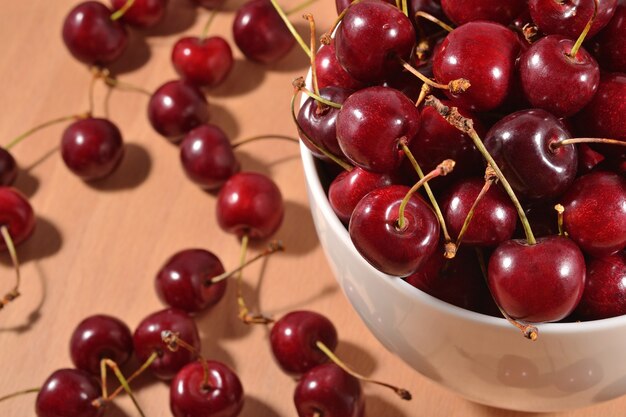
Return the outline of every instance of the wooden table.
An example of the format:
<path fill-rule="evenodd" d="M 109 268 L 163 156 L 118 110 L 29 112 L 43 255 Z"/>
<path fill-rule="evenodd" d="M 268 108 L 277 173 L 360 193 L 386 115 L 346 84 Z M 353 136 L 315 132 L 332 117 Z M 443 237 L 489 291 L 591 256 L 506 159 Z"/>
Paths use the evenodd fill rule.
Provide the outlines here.
<path fill-rule="evenodd" d="M 127 144 L 126 158 L 113 177 L 93 185 L 82 182 L 66 169 L 57 150 L 63 125 L 57 125 L 39 133 L 13 149 L 22 170 L 15 185 L 29 196 L 38 217 L 37 230 L 18 250 L 23 262 L 23 296 L 0 313 L 0 395 L 20 389 L 39 386 L 54 369 L 71 366 L 67 345 L 72 330 L 83 317 L 101 312 L 121 317 L 132 329 L 146 315 L 163 307 L 154 292 L 153 276 L 170 255 L 184 248 L 201 247 L 216 252 L 228 269 L 237 265 L 239 242 L 218 228 L 214 214 L 216 196 L 202 191 L 183 176 L 177 148 L 152 131 L 146 116 L 147 96 L 115 89 L 110 96 L 109 116 L 121 129 Z M 246 296 L 253 307 L 278 316 L 294 309 L 314 309 L 332 318 L 340 334 L 339 354 L 360 371 L 411 389 L 415 399 L 406 403 L 378 387 L 366 386 L 368 416 L 400 417 L 417 416 L 511 417 L 523 414 L 493 409 L 468 402 L 423 378 L 389 353 L 365 329 L 335 283 L 318 242 L 310 216 L 297 145 L 286 142 L 266 141 L 249 144 L 236 152 L 245 170 L 267 173 L 277 182 L 285 198 L 286 212 L 283 226 L 276 235 L 284 241 L 288 251 L 245 270 Z M 0 1 L 0 106 L 2 143 L 45 120 L 87 111 L 90 71 L 70 57 L 60 37 L 62 21 L 76 0 Z M 263 134 L 295 135 L 289 112 L 292 79 L 307 72 L 307 58 L 297 47 L 279 64 L 263 67 L 244 60 L 232 41 L 231 24 L 239 1 L 230 0 L 214 22 L 211 32 L 230 40 L 236 59 L 234 70 L 224 85 L 208 93 L 214 123 L 223 128 L 233 140 Z M 292 398 L 295 382 L 280 371 L 271 358 L 267 328 L 244 326 L 236 317 L 234 285 L 216 308 L 197 317 L 205 355 L 228 363 L 240 375 L 246 394 L 242 417 L 286 417 L 295 415 Z M 210 13 L 192 7 L 189 0 L 171 0 L 167 23 L 147 33 L 133 31 L 129 51 L 114 68 L 120 79 L 151 91 L 176 76 L 168 58 L 173 44 L 181 34 L 199 34 Z M 136 387 L 138 398 L 148 416 L 169 416 L 167 385 L 145 376 Z M 555 416 L 624 416 L 626 397 L 595 407 Z M 33 415 L 34 394 L 0 404 L 0 415 L 22 417 Z M 310 7 L 321 29 L 327 29 L 335 14 L 332 0 L 321 0 Z M 0 266 L 0 290 L 3 294 L 13 283 L 13 272 L 5 255 Z M 127 398 L 122 395 L 108 416 L 138 415 Z M 96 85 L 96 115 L 103 116 L 106 87 Z M 299 30 L 306 35 L 306 23 L 294 15 Z"/>

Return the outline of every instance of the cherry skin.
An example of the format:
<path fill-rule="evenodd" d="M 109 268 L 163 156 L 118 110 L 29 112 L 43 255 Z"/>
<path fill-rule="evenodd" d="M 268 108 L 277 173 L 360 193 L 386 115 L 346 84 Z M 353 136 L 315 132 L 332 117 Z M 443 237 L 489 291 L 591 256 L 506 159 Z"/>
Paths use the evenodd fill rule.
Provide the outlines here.
<path fill-rule="evenodd" d="M 626 255 L 622 252 L 615 254 L 600 258 L 594 258 L 589 260 L 587 264 L 587 277 L 585 287 L 582 298 L 575 312 L 576 317 L 585 320 L 596 320 L 619 316 L 626 314 Z"/>
<path fill-rule="evenodd" d="M 497 303 L 513 318 L 533 323 L 558 321 L 568 316 L 578 304 L 583 292 L 585 280 L 585 263 L 583 254 L 575 243 L 566 237 L 551 236 L 537 239 L 537 244 L 530 245 L 523 240 L 510 240 L 499 245 L 489 260 L 488 271 L 488 284 Z"/>
<path fill-rule="evenodd" d="M 532 19 L 541 31 L 546 34 L 559 34 L 571 39 L 576 39 L 592 17 L 594 10 L 594 0 L 570 0 L 566 1 L 544 0 L 528 0 L 528 6 Z M 615 11 L 617 0 L 598 0 L 598 11 L 587 37 L 590 38 L 600 31 L 609 21 Z"/>
<path fill-rule="evenodd" d="M 18 169 L 17 164 L 14 158 L 10 152 L 4 148 L 0 147 L 0 186 L 9 186 L 14 183 L 18 173 Z"/>
<path fill-rule="evenodd" d="M 176 142 L 180 140 L 184 134 L 209 120 L 209 109 L 207 100 L 201 91 L 196 87 L 183 81 L 176 80 L 167 82 L 157 89 L 155 93 L 151 96 L 148 107 L 148 114 L 151 125 L 157 132 L 171 141 Z"/>
<path fill-rule="evenodd" d="M 484 141 L 485 146 L 498 165 L 516 193 L 521 197 L 537 200 L 555 198 L 565 192 L 574 180 L 577 170 L 578 155 L 574 145 L 568 145 L 552 148 L 552 143 L 571 137 L 569 133 L 558 119 L 546 111 L 539 109 L 532 109 L 519 111 L 504 118 L 494 125 L 488 132 Z"/>
<path fill-rule="evenodd" d="M 6 226 L 14 244 L 16 245 L 26 240 L 32 233 L 35 227 L 36 222 L 34 212 L 27 198 L 20 193 L 17 189 L 10 187 L 0 187 L 0 226 Z M 0 239 L 0 250 L 5 251 L 7 247 L 4 239 Z"/>
<path fill-rule="evenodd" d="M 598 257 L 609 255 L 623 249 L 626 245 L 626 179 L 616 174 L 599 171 L 585 175 L 577 179 L 562 199 L 561 203 L 565 209 L 563 220 L 564 227 L 571 239 L 579 245 L 583 251 L 593 256 Z"/>
<path fill-rule="evenodd" d="M 101 179 L 111 174 L 119 166 L 124 154 L 124 143 L 119 129 L 107 119 L 91 118 L 79 119 L 67 127 L 62 136 L 61 143 L 61 154 L 66 166 L 76 175 L 86 181 Z"/>
<path fill-rule="evenodd" d="M 99 399 L 101 394 L 101 390 L 96 379 L 89 374 L 83 371 L 74 369 L 59 369 L 50 375 L 43 385 L 38 393 L 35 404 L 35 410 L 38 417 L 57 417 L 61 416 L 84 417 L 98 417 L 104 415 L 104 407 L 95 407 L 92 402 Z"/>
<path fill-rule="evenodd" d="M 377 189 L 369 193 L 357 204 L 352 215 L 349 226 L 349 233 L 353 243 L 361 255 L 373 266 L 380 271 L 387 274 L 402 277 L 410 275 L 418 269 L 421 263 L 435 251 L 439 238 L 439 224 L 431 207 L 420 197 L 414 194 L 409 200 L 404 213 L 406 221 L 405 228 L 401 230 L 398 225 L 398 216 L 399 206 L 410 188 L 403 186 L 394 185 Z"/>
<path fill-rule="evenodd" d="M 521 55 L 519 62 L 519 71 L 523 90 L 525 97 L 533 107 L 541 108 L 558 117 L 568 117 L 580 111 L 593 97 L 600 81 L 600 71 L 597 63 L 591 55 L 581 47 L 573 58 L 569 56 L 575 42 L 559 35 L 550 35 L 542 38 Z"/>
<path fill-rule="evenodd" d="M 352 2 L 354 0 L 335 0 L 336 9 L 338 15 L 342 13 Z M 392 5 L 396 5 L 395 0 L 383 0 Z"/>
<path fill-rule="evenodd" d="M 408 61 L 414 45 L 416 36 L 411 21 L 396 7 L 378 0 L 365 0 L 352 6 L 345 15 L 335 34 L 335 41 L 336 55 L 339 62 L 343 67 L 353 78 L 366 83 L 376 83 L 392 76 L 401 70 L 400 58 Z"/>
<path fill-rule="evenodd" d="M 434 55 L 433 70 L 436 79 L 439 83 L 446 84 L 455 79 L 463 78 L 469 80 L 471 86 L 464 92 L 456 95 L 446 92 L 459 106 L 475 111 L 485 111 L 492 110 L 503 104 L 513 88 L 515 75 L 515 63 L 521 48 L 521 44 L 516 34 L 508 28 L 496 23 L 485 21 L 478 21 L 465 24 L 452 31 L 444 40 L 438 52 Z"/>
<path fill-rule="evenodd" d="M 491 0 L 441 0 L 441 6 L 446 15 L 457 25 L 461 25 L 471 21 L 482 20 L 491 21 L 506 25 L 512 22 L 526 7 L 526 0 L 495 1 Z"/>
<path fill-rule="evenodd" d="M 173 47 L 171 59 L 175 69 L 180 76 L 185 80 L 197 86 L 211 87 L 215 87 L 221 84 L 226 78 L 232 69 L 233 63 L 233 58 L 232 51 L 228 43 L 222 37 L 216 36 L 207 38 L 187 37 L 179 39 Z"/>
<path fill-rule="evenodd" d="M 263 64 L 275 63 L 289 53 L 295 43 L 294 38 L 269 0 L 250 0 L 239 8 L 233 23 L 233 35 L 236 45 L 247 58 Z"/>
<path fill-rule="evenodd" d="M 350 90 L 356 90 L 363 87 L 363 83 L 352 78 L 339 63 L 337 60 L 334 42 L 334 39 L 331 39 L 331 43 L 327 45 L 322 45 L 316 54 L 316 71 L 318 86 L 321 90 L 325 87 L 338 87 Z"/>
<path fill-rule="evenodd" d="M 294 392 L 294 402 L 299 417 L 311 417 L 317 414 L 323 417 L 364 417 L 364 401 L 360 382 L 333 363 L 328 363 L 316 367 L 307 372 L 299 381 Z"/>
<path fill-rule="evenodd" d="M 441 31 L 441 27 L 436 24 L 415 16 L 416 12 L 421 11 L 425 12 L 448 24 L 449 20 L 443 11 L 439 0 L 409 0 L 409 15 L 415 26 L 419 35 L 431 35 Z"/>
<path fill-rule="evenodd" d="M 197 328 L 194 320 L 182 310 L 168 308 L 151 314 L 142 320 L 133 334 L 133 341 L 136 355 L 140 362 L 145 362 L 155 351 L 159 356 L 150 366 L 151 371 L 161 380 L 171 380 L 182 367 L 195 359 L 195 354 L 181 348 L 174 352 L 169 351 L 162 340 L 161 333 L 167 330 L 177 333 L 180 338 L 200 352 L 200 340 Z"/>
<path fill-rule="evenodd" d="M 106 315 L 93 315 L 82 320 L 75 329 L 70 340 L 70 356 L 75 367 L 95 375 L 99 376 L 101 372 L 100 363 L 102 359 L 107 358 L 112 360 L 120 366 L 127 362 L 133 351 L 133 342 L 131 333 L 127 325 L 117 318 Z"/>
<path fill-rule="evenodd" d="M 120 19 L 130 25 L 139 28 L 147 28 L 152 27 L 161 22 L 165 15 L 167 7 L 168 0 L 134 0 L 132 5 L 123 15 Z M 127 0 L 111 0 L 112 10 L 116 11 L 122 8 L 126 4 Z"/>
<path fill-rule="evenodd" d="M 262 174 L 249 172 L 241 172 L 233 176 L 224 184 L 219 193 L 216 208 L 218 224 L 224 231 L 234 234 L 241 238 L 246 235 L 253 239 L 264 239 L 274 234 L 281 224 L 284 216 L 284 206 L 282 196 L 276 184 L 269 178 Z"/>
<path fill-rule="evenodd" d="M 106 65 L 118 59 L 124 51 L 128 43 L 128 36 L 123 24 L 118 21 L 111 20 L 111 10 L 101 3 L 93 1 L 88 1 L 79 4 L 71 10 L 65 19 L 62 32 L 64 43 L 74 57 L 78 60 L 89 65 Z"/>
<path fill-rule="evenodd" d="M 173 255 L 158 272 L 155 281 L 156 290 L 160 299 L 169 306 L 191 313 L 199 312 L 206 309 L 220 301 L 226 291 L 227 279 L 214 284 L 206 282 L 212 278 L 223 273 L 225 269 L 217 256 L 210 252 L 202 249 L 186 249 Z"/>
<path fill-rule="evenodd" d="M 612 18 L 601 34 L 598 36 L 599 48 L 599 54 L 598 61 L 603 69 L 609 71 L 626 73 L 626 4 L 622 1 L 617 5 L 616 10 Z"/>
<path fill-rule="evenodd" d="M 350 96 L 344 103 L 338 115 L 336 124 L 338 144 L 347 158 L 354 164 L 369 171 L 381 173 L 389 173 L 397 169 L 400 165 L 404 156 L 403 152 L 398 149 L 399 142 L 402 138 L 409 146 L 418 131 L 420 123 L 419 113 L 412 102 L 402 93 L 392 88 L 376 86 L 360 90 Z"/>
<path fill-rule="evenodd" d="M 328 362 L 328 357 L 316 347 L 316 342 L 320 341 L 333 352 L 338 342 L 336 329 L 330 320 L 321 314 L 310 311 L 294 311 L 287 314 L 274 323 L 270 335 L 270 343 L 274 357 L 283 371 L 290 374 L 302 374 L 319 365 Z"/>
<path fill-rule="evenodd" d="M 232 146 L 227 136 L 217 125 L 206 124 L 198 127 L 187 133 L 180 145 L 180 160 L 186 175 L 192 181 L 207 190 L 214 190 L 219 188 L 232 176 L 240 171 L 240 164 L 234 154 Z"/>
<path fill-rule="evenodd" d="M 592 149 L 589 145 L 581 142 L 578 146 L 578 153 L 579 157 L 578 162 L 578 175 L 585 174 L 592 171 L 596 166 L 602 162 L 605 158 L 602 154 Z"/>
<path fill-rule="evenodd" d="M 243 407 L 244 399 L 244 393 L 240 380 L 232 370 L 224 364 L 217 361 L 208 360 L 203 364 L 197 361 L 190 363 L 180 370 L 171 382 L 170 389 L 170 408 L 174 417 L 236 417 Z M 204 365 L 208 368 L 208 373 L 205 381 L 205 370 Z"/>

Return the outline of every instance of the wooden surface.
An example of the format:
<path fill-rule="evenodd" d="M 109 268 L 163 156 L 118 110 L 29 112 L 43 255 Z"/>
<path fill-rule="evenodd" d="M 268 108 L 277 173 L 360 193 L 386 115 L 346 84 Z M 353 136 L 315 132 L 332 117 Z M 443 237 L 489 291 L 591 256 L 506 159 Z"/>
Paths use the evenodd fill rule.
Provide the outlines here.
<path fill-rule="evenodd" d="M 57 151 L 63 124 L 45 130 L 14 148 L 14 154 L 22 168 L 16 186 L 29 195 L 38 217 L 36 233 L 18 249 L 23 262 L 23 296 L 0 313 L 0 394 L 40 385 L 56 368 L 71 366 L 67 345 L 74 326 L 84 317 L 100 312 L 120 317 L 133 329 L 144 316 L 163 307 L 153 290 L 155 273 L 169 256 L 183 248 L 200 247 L 216 252 L 228 269 L 237 265 L 239 242 L 219 229 L 214 215 L 215 196 L 202 191 L 183 176 L 176 148 L 152 130 L 146 118 L 147 96 L 116 90 L 110 96 L 110 118 L 120 127 L 127 143 L 126 157 L 117 172 L 107 180 L 93 185 L 85 184 L 68 172 Z M 340 334 L 339 354 L 360 371 L 411 389 L 414 399 L 404 403 L 388 391 L 366 386 L 368 417 L 397 417 L 420 416 L 509 417 L 523 415 L 472 404 L 421 377 L 388 352 L 368 333 L 336 285 L 317 240 L 309 212 L 297 147 L 288 142 L 266 141 L 253 143 L 236 152 L 245 170 L 265 172 L 277 182 L 286 200 L 285 222 L 277 235 L 287 245 L 287 252 L 245 271 L 246 294 L 252 306 L 278 316 L 294 309 L 314 309 L 332 318 Z M 76 0 L 0 1 L 0 135 L 2 143 L 45 120 L 86 111 L 90 74 L 85 67 L 71 58 L 60 37 L 62 20 Z M 222 35 L 231 42 L 237 63 L 225 85 L 208 93 L 214 123 L 222 127 L 233 140 L 261 134 L 295 134 L 288 110 L 292 78 L 306 73 L 307 59 L 298 48 L 276 66 L 264 67 L 245 61 L 232 42 L 231 25 L 235 9 L 242 1 L 228 0 L 226 8 L 215 20 L 211 32 Z M 230 290 L 219 306 L 197 318 L 205 355 L 228 363 L 240 375 L 246 394 L 243 417 L 280 417 L 296 416 L 291 397 L 295 383 L 275 366 L 268 346 L 268 331 L 261 327 L 246 327 L 237 320 L 234 292 Z M 146 35 L 134 31 L 128 52 L 114 68 L 120 79 L 152 90 L 176 76 L 168 58 L 172 45 L 181 34 L 199 34 L 209 12 L 193 8 L 188 0 L 171 0 L 167 22 Z M 137 396 L 148 416 L 170 416 L 167 385 L 143 376 L 136 387 Z M 624 416 L 626 397 L 595 407 L 554 416 Z M 22 417 L 34 415 L 34 394 L 0 404 L 0 415 Z M 321 29 L 327 29 L 335 13 L 332 0 L 320 0 L 308 9 L 314 13 Z M 12 286 L 13 273 L 6 255 L 0 265 L 0 293 Z M 107 416 L 138 415 L 127 398 L 120 398 Z M 96 115 L 103 115 L 104 85 L 96 86 Z M 303 34 L 307 33 L 302 20 L 293 16 Z M 254 290 L 261 276 L 261 288 Z"/>

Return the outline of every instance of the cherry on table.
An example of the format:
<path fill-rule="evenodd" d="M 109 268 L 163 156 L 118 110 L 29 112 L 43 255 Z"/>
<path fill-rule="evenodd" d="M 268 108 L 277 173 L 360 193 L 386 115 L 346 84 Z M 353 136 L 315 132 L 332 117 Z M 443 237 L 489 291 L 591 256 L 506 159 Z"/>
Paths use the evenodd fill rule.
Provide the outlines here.
<path fill-rule="evenodd" d="M 528 6 L 532 19 L 541 31 L 546 34 L 558 34 L 574 40 L 582 31 L 591 18 L 594 12 L 594 0 L 572 0 L 566 1 L 544 0 L 528 0 Z M 588 36 L 592 37 L 597 33 L 609 22 L 615 11 L 617 0 L 598 0 L 598 6 L 597 15 L 590 29 Z"/>
<path fill-rule="evenodd" d="M 168 0 L 134 0 L 133 4 L 126 10 L 120 20 L 132 26 L 139 28 L 147 28 L 152 27 L 162 21 L 166 13 Z M 128 0 L 110 0 L 114 12 L 124 7 Z"/>
<path fill-rule="evenodd" d="M 0 187 L 0 225 L 7 227 L 14 244 L 16 245 L 26 240 L 32 233 L 35 227 L 36 221 L 33 209 L 28 200 L 21 192 L 14 188 L 10 187 Z M 3 238 L 0 242 L 0 250 L 6 250 L 7 246 Z"/>
<path fill-rule="evenodd" d="M 12 185 L 16 178 L 18 173 L 18 169 L 17 164 L 13 156 L 6 148 L 0 147 L 0 186 L 8 186 Z"/>
<path fill-rule="evenodd" d="M 206 87 L 215 87 L 221 84 L 226 78 L 232 69 L 233 63 L 233 58 L 232 51 L 228 43 L 225 39 L 219 36 L 213 36 L 208 38 L 190 37 L 184 37 L 178 40 L 175 44 L 172 51 L 171 59 L 175 69 L 180 76 L 185 80 L 197 86 Z"/>
<path fill-rule="evenodd" d="M 584 293 L 575 313 L 576 318 L 583 320 L 596 320 L 619 316 L 626 314 L 626 253 L 620 252 L 615 254 L 599 258 L 593 258 L 588 261 L 587 266 L 587 274 Z"/>
<path fill-rule="evenodd" d="M 97 381 L 94 377 L 84 371 L 73 369 L 59 369 L 51 374 L 42 386 L 37 396 L 35 406 L 35 410 L 38 417 L 57 417 L 61 416 L 84 417 L 98 417 L 104 415 L 104 407 L 100 406 L 96 406 L 92 403 L 101 397 L 101 390 Z"/>

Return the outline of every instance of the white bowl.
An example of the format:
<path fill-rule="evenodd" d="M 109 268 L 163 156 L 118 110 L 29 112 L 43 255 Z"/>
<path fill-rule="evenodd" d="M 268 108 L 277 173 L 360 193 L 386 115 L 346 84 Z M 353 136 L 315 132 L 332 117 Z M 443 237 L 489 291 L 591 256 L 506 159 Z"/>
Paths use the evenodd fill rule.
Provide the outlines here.
<path fill-rule="evenodd" d="M 319 178 L 314 158 L 302 143 L 301 152 L 311 210 L 318 236 L 336 278 L 347 298 L 369 329 L 384 346 L 426 377 L 472 401 L 495 407 L 524 411 L 560 411 L 588 406 L 615 398 L 626 393 L 626 316 L 590 322 L 539 325 L 539 338 L 535 342 L 525 339 L 519 331 L 504 320 L 461 309 L 429 296 L 400 279 L 383 274 L 372 267 L 361 257 L 353 245 L 348 233 L 331 208 Z"/>

